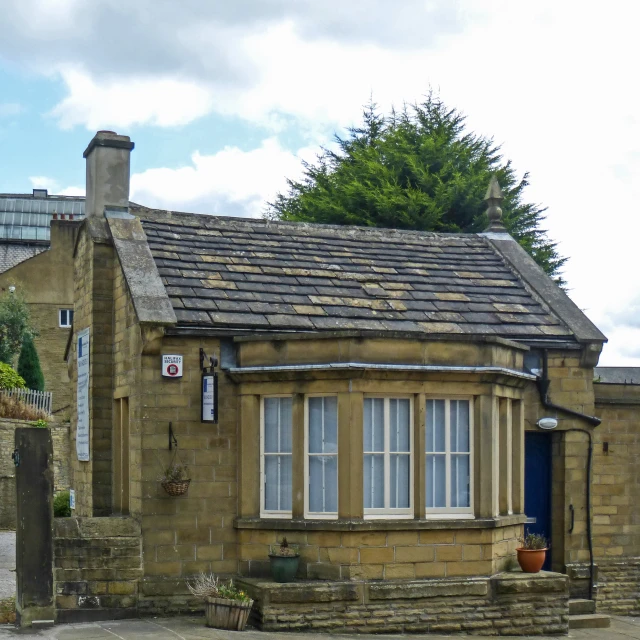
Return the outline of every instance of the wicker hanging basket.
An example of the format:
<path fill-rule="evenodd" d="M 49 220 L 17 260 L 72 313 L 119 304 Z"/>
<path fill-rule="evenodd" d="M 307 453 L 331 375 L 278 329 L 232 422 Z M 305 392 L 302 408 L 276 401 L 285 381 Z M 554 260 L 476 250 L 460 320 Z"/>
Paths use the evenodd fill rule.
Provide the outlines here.
<path fill-rule="evenodd" d="M 164 489 L 168 495 L 173 496 L 177 496 L 184 495 L 187 491 L 189 487 L 190 483 L 190 479 L 179 481 L 163 481 L 161 484 Z"/>
<path fill-rule="evenodd" d="M 234 600 L 219 598 L 208 597 L 206 600 L 206 626 L 214 628 L 229 630 L 240 631 L 244 630 L 246 624 L 253 604 L 253 600 L 246 602 L 241 602 Z"/>

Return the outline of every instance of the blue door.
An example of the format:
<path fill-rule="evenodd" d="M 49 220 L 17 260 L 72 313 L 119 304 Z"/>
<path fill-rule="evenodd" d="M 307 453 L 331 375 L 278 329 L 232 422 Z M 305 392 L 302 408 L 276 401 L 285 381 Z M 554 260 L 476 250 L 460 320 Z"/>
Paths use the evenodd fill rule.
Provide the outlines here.
<path fill-rule="evenodd" d="M 551 533 L 551 434 L 526 431 L 525 436 L 525 512 L 529 521 L 525 526 L 525 532 L 542 534 L 550 541 Z M 543 570 L 550 570 L 552 548 L 547 554 Z"/>

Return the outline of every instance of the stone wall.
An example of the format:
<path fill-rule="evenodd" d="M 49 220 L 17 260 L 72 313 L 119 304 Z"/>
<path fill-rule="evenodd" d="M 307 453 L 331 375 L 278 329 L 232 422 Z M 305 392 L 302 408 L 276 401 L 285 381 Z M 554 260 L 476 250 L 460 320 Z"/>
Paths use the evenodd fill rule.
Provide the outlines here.
<path fill-rule="evenodd" d="M 263 631 L 309 631 L 341 633 L 464 633 L 488 635 L 560 635 L 568 632 L 568 582 L 566 576 L 542 572 L 533 576 L 520 573 L 504 573 L 488 578 L 411 581 L 301 583 L 278 584 L 251 579 L 242 579 L 238 582 L 255 600 L 251 621 Z"/>
<path fill-rule="evenodd" d="M 598 610 L 615 615 L 640 616 L 640 558 L 636 557 L 622 560 L 616 560 L 600 561 L 598 568 L 599 579 L 598 583 L 597 604 Z"/>
<path fill-rule="evenodd" d="M 139 581 L 142 576 L 142 557 L 139 525 L 133 518 L 59 518 L 54 521 L 54 587 L 57 622 L 73 622 L 130 617 L 137 616 L 138 590 Z"/>
<path fill-rule="evenodd" d="M 11 455 L 14 449 L 14 435 L 16 427 L 28 427 L 32 425 L 28 422 L 0 418 L 0 529 L 16 529 L 16 503 L 15 468 Z M 70 458 L 69 425 L 52 423 L 50 427 L 53 445 L 54 481 L 54 491 L 60 491 L 70 489 Z"/>
<path fill-rule="evenodd" d="M 285 535 L 290 543 L 299 545 L 300 556 L 299 577 L 317 579 L 381 580 L 473 576 L 489 576 L 504 569 L 514 557 L 522 526 L 510 523 L 506 517 L 502 526 L 495 527 L 496 523 L 469 521 L 467 528 L 451 523 L 448 529 L 436 529 L 427 522 L 368 523 L 359 530 L 331 531 L 332 523 L 314 525 L 318 530 L 302 531 L 288 530 L 280 531 L 241 529 L 239 533 L 239 571 L 242 576 L 269 576 L 269 546 L 274 545 Z M 350 528 L 357 529 L 354 522 Z M 519 521 L 517 516 L 510 521 Z M 341 525 L 332 525 L 336 529 Z"/>

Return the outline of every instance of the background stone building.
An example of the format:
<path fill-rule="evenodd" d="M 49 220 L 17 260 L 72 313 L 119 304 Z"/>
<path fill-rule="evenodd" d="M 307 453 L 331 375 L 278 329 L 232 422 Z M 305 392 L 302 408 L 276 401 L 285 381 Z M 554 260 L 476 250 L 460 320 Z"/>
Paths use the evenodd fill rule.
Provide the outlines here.
<path fill-rule="evenodd" d="M 44 189 L 34 189 L 33 194 L 0 194 L 0 292 L 7 292 L 12 285 L 25 299 L 29 307 L 32 323 L 38 334 L 34 341 L 38 352 L 45 380 L 45 390 L 53 392 L 53 410 L 61 417 L 69 414 L 71 395 L 67 366 L 64 360 L 65 347 L 69 337 L 73 313 L 73 250 L 78 227 L 84 216 L 84 198 L 71 196 L 50 196 Z"/>
<path fill-rule="evenodd" d="M 76 396 L 78 335 L 89 330 L 88 461 L 71 456 L 77 519 L 58 525 L 60 545 L 77 535 L 108 548 L 109 530 L 126 538 L 128 547 L 107 578 L 91 565 L 58 564 L 59 606 L 69 616 L 80 605 L 75 590 L 80 580 L 99 603 L 92 615 L 177 610 L 191 606 L 184 579 L 200 571 L 241 576 L 258 601 L 257 622 L 265 628 L 347 628 L 351 617 L 361 621 L 361 631 L 404 630 L 566 632 L 567 591 L 613 609 L 638 610 L 636 560 L 640 553 L 640 533 L 632 497 L 637 488 L 634 394 L 625 385 L 594 383 L 594 371 L 605 337 L 502 228 L 496 184 L 489 191 L 489 232 L 461 235 L 310 225 L 192 215 L 128 206 L 130 138 L 100 131 L 87 147 L 87 218 L 79 231 L 74 260 L 74 336 L 68 353 Z M 545 586 L 514 585 L 519 574 L 507 574 L 527 520 L 551 539 L 550 569 L 564 575 L 542 576 Z M 301 547 L 300 577 L 323 581 L 319 592 L 308 582 L 303 600 L 296 590 L 273 592 L 265 580 L 269 546 L 284 536 Z M 175 456 L 170 428 L 192 481 L 186 497 L 167 496 L 157 475 Z M 202 368 L 213 355 L 218 359 L 218 422 L 202 422 Z M 161 355 L 182 355 L 183 376 L 173 379 L 161 376 Z M 87 441 L 72 418 L 72 449 Z M 552 433 L 536 426 L 542 417 L 558 420 Z"/>

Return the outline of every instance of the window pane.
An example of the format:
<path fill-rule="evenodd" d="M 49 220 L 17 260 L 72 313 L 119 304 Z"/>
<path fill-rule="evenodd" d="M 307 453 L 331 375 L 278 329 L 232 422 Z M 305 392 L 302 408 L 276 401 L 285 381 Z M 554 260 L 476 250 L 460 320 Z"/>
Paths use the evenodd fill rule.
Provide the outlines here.
<path fill-rule="evenodd" d="M 364 403 L 364 451 L 384 451 L 384 399 L 380 398 L 365 398 Z"/>
<path fill-rule="evenodd" d="M 410 504 L 410 455 L 390 455 L 390 508 L 409 508 Z"/>
<path fill-rule="evenodd" d="M 410 452 L 410 401 L 407 399 L 390 399 L 390 451 L 397 452 Z"/>
<path fill-rule="evenodd" d="M 445 455 L 426 455 L 426 508 L 437 508 L 446 507 L 446 478 Z"/>
<path fill-rule="evenodd" d="M 287 455 L 267 455 L 264 462 L 265 468 L 265 509 L 271 511 L 290 511 L 292 499 L 291 466 L 291 456 Z"/>
<path fill-rule="evenodd" d="M 378 454 L 374 455 L 364 455 L 364 509 L 377 508 L 384 508 L 384 456 Z"/>
<path fill-rule="evenodd" d="M 314 397 L 308 399 L 309 407 L 309 453 L 323 453 L 323 398 L 319 397 Z"/>
<path fill-rule="evenodd" d="M 451 507 L 470 507 L 469 477 L 469 455 L 465 454 L 451 455 Z"/>
<path fill-rule="evenodd" d="M 279 452 L 279 414 L 280 398 L 264 398 L 264 450 L 266 453 Z"/>
<path fill-rule="evenodd" d="M 464 400 L 450 402 L 450 443 L 452 452 L 469 452 L 469 402 Z"/>
<path fill-rule="evenodd" d="M 315 397 L 309 398 L 309 453 L 337 453 L 337 397 L 333 396 Z"/>
<path fill-rule="evenodd" d="M 310 456 L 309 461 L 309 512 L 320 513 L 326 512 L 333 513 L 337 512 L 337 456 Z"/>
<path fill-rule="evenodd" d="M 278 399 L 280 402 L 280 452 L 286 452 L 290 453 L 292 450 L 292 397 L 284 397 Z"/>
<path fill-rule="evenodd" d="M 323 453 L 338 453 L 337 413 L 337 396 L 328 396 L 324 398 L 324 432 Z"/>
<path fill-rule="evenodd" d="M 427 400 L 427 414 L 426 437 L 426 452 L 445 452 L 445 400 Z"/>

